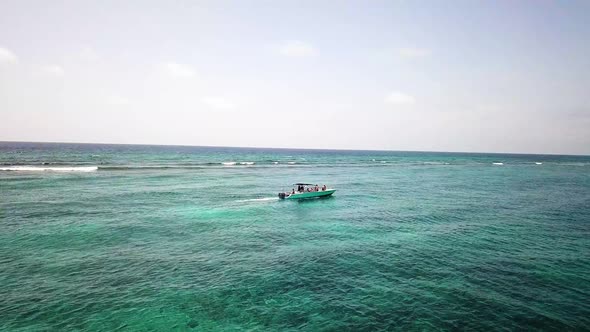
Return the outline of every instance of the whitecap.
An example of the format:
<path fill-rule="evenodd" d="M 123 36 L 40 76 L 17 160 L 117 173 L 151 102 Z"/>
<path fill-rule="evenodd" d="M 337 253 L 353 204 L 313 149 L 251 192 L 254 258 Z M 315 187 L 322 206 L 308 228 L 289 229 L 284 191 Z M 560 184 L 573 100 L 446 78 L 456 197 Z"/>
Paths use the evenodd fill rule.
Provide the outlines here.
<path fill-rule="evenodd" d="M 254 162 L 240 162 L 240 165 L 253 165 L 256 163 Z"/>
<path fill-rule="evenodd" d="M 223 165 L 228 166 L 236 165 L 236 162 L 222 162 Z"/>
<path fill-rule="evenodd" d="M 535 162 L 536 165 L 541 165 L 544 163 L 540 162 Z"/>
<path fill-rule="evenodd" d="M 504 165 L 504 163 L 498 162 L 494 162 L 493 165 Z"/>

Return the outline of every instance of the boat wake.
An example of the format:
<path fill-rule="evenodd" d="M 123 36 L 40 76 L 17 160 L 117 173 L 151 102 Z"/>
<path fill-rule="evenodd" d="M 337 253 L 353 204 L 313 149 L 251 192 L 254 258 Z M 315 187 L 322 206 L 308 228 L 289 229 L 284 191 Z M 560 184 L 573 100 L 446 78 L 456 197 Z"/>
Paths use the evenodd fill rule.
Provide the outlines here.
<path fill-rule="evenodd" d="M 239 200 L 236 202 L 259 202 L 272 201 L 276 201 L 280 199 L 277 197 L 266 197 L 264 198 L 259 198 L 251 199 Z"/>

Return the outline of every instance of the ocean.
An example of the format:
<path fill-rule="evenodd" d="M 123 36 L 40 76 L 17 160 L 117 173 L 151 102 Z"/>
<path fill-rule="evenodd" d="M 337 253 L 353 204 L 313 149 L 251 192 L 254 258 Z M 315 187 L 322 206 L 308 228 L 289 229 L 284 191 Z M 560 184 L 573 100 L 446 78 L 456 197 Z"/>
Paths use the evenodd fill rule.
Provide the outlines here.
<path fill-rule="evenodd" d="M 166 146 L 14 143 L 0 142 L 0 330 L 13 331 L 83 330 L 88 331 L 242 331 L 305 331 L 544 330 L 590 330 L 590 157 L 576 156 L 234 148 Z M 332 197 L 299 201 L 278 200 L 277 192 L 290 190 L 294 182 L 325 184 L 338 190 Z"/>

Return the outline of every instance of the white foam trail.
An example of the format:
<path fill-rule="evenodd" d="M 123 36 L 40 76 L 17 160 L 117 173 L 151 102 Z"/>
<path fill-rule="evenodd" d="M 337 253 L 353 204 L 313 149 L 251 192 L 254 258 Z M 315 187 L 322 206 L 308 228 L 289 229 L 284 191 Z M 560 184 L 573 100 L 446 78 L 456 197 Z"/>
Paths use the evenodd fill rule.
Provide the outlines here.
<path fill-rule="evenodd" d="M 255 202 L 260 201 L 258 202 L 265 201 L 272 201 L 279 200 L 279 198 L 277 197 L 266 197 L 264 198 L 248 199 L 242 200 L 238 200 L 238 202 Z"/>
<path fill-rule="evenodd" d="M 46 167 L 24 166 L 12 166 L 8 167 L 0 167 L 0 171 L 12 171 L 35 172 L 42 172 L 40 171 L 47 172 L 91 172 L 99 170 L 97 166 L 73 167 Z"/>
<path fill-rule="evenodd" d="M 540 162 L 535 162 L 536 165 L 541 165 L 544 163 Z"/>
<path fill-rule="evenodd" d="M 497 162 L 493 163 L 493 165 L 503 165 L 505 164 L 500 162 Z"/>

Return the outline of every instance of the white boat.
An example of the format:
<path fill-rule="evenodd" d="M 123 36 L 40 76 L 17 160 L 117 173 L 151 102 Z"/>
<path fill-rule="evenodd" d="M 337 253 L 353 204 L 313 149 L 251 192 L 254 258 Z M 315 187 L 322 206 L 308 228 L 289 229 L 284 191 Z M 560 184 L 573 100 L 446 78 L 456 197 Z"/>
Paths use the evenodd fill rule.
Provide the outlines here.
<path fill-rule="evenodd" d="M 328 188 L 325 185 L 321 187 L 313 184 L 301 183 L 294 183 L 292 192 L 279 193 L 278 195 L 280 199 L 304 199 L 311 198 L 324 197 L 332 195 L 336 190 Z"/>

